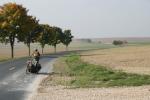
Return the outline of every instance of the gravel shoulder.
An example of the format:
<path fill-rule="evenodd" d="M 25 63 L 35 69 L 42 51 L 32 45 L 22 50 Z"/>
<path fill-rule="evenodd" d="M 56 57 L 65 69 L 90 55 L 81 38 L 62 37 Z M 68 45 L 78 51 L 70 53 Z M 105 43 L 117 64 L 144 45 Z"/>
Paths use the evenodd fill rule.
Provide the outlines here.
<path fill-rule="evenodd" d="M 130 87 L 126 87 L 106 88 L 92 88 L 86 89 L 88 88 L 68 89 L 64 88 L 66 87 L 58 86 L 47 86 L 45 87 L 40 87 L 38 92 L 33 96 L 32 96 L 31 100 L 150 100 L 150 86 Z"/>

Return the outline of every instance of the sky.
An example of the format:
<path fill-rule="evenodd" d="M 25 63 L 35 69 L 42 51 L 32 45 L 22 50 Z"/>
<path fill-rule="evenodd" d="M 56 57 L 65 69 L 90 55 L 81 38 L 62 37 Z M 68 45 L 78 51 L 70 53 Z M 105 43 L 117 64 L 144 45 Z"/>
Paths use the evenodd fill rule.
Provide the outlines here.
<path fill-rule="evenodd" d="M 29 10 L 29 14 L 37 17 L 40 21 L 39 23 L 44 24 L 49 24 L 49 25 L 61 27 L 63 29 L 71 29 L 73 34 L 75 38 L 94 38 L 115 37 L 150 37 L 150 0 L 0 0 L 0 4 L 1 6 L 6 3 L 11 2 L 15 2 L 19 4 L 21 4 Z"/>

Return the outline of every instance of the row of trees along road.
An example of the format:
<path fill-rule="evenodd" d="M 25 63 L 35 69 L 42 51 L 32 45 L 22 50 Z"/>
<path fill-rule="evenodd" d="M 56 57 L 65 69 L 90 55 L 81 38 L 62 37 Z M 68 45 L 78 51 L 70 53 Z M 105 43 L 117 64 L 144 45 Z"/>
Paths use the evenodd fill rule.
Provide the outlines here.
<path fill-rule="evenodd" d="M 28 10 L 21 5 L 14 3 L 7 3 L 0 7 L 0 42 L 3 43 L 7 44 L 10 43 L 11 49 L 11 57 L 14 58 L 14 48 L 15 40 L 19 41 L 17 42 L 22 42 L 27 45 L 27 46 L 29 50 L 29 57 L 30 55 L 30 44 L 33 43 L 37 42 L 40 43 L 42 50 L 42 54 L 43 52 L 43 50 L 46 44 L 54 46 L 56 53 L 56 48 L 57 44 L 62 43 L 65 45 L 66 45 L 66 51 L 68 46 L 71 42 L 73 37 L 71 33 L 71 30 L 64 30 L 64 31 L 60 28 L 59 27 L 51 26 L 47 24 L 39 24 L 39 20 L 35 19 L 37 18 L 30 15 L 28 15 Z"/>

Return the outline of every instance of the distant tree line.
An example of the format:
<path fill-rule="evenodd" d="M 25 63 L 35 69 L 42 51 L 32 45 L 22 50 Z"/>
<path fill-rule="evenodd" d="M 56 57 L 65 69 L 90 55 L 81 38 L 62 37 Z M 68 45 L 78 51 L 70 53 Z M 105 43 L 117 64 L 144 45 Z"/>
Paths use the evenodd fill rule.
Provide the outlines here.
<path fill-rule="evenodd" d="M 92 39 L 80 39 L 80 41 L 87 43 L 92 43 Z"/>
<path fill-rule="evenodd" d="M 71 42 L 73 37 L 71 31 L 72 30 L 64 30 L 64 31 L 59 27 L 55 26 L 51 26 L 47 24 L 39 24 L 39 20 L 37 20 L 37 18 L 32 16 L 28 14 L 28 10 L 24 7 L 21 5 L 14 3 L 6 3 L 0 7 L 0 42 L 3 43 L 7 44 L 9 43 L 11 47 L 11 57 L 14 58 L 14 47 L 15 41 L 17 38 L 18 42 L 22 42 L 28 47 L 29 53 L 29 57 L 30 55 L 30 44 L 33 43 L 37 42 L 40 43 L 42 50 L 42 54 L 43 52 L 43 50 L 46 44 L 54 46 L 56 53 L 56 50 L 57 44 L 62 43 L 66 46 L 66 51 L 68 46 Z"/>
<path fill-rule="evenodd" d="M 124 45 L 128 43 L 126 40 L 122 41 L 123 40 L 114 40 L 113 43 L 115 45 Z"/>

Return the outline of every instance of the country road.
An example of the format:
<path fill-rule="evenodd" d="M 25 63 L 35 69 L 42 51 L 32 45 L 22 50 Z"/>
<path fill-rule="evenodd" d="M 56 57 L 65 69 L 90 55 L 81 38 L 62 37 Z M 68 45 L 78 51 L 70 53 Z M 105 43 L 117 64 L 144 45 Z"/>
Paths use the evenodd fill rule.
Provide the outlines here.
<path fill-rule="evenodd" d="M 0 63 L 0 100 L 23 100 L 27 99 L 27 96 L 31 93 L 33 88 L 32 85 L 36 79 L 42 75 L 48 75 L 52 70 L 52 60 L 55 58 L 51 58 L 48 56 L 43 56 L 45 57 L 41 57 L 40 62 L 42 66 L 42 68 L 39 73 L 40 74 L 26 74 L 25 70 L 26 68 L 26 64 L 27 58 L 18 59 L 13 61 L 9 61 L 3 62 Z"/>

